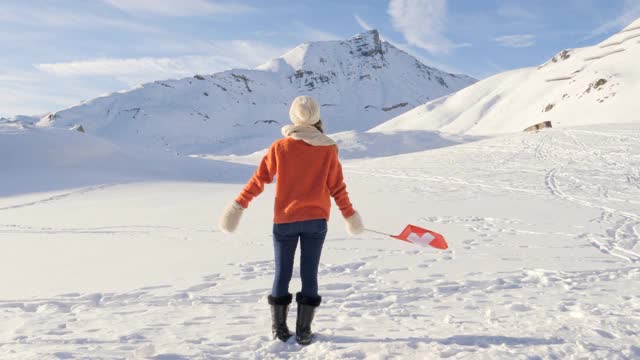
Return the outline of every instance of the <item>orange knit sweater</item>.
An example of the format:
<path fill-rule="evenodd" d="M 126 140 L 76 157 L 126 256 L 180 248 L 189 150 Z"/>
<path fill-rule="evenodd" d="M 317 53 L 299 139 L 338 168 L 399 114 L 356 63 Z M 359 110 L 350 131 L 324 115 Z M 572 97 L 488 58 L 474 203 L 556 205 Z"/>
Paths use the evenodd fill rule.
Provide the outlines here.
<path fill-rule="evenodd" d="M 270 184 L 276 176 L 276 189 L 274 211 L 274 224 L 287 223 L 306 220 L 319 219 L 329 219 L 331 203 L 329 196 L 333 197 L 342 214 L 346 218 L 352 216 L 355 212 L 349 199 L 343 177 L 342 168 L 338 158 L 337 146 L 313 146 L 303 141 L 290 138 L 283 138 L 273 143 L 252 177 L 236 200 L 244 208 L 248 207 L 250 201 L 262 192 L 265 184 Z"/>

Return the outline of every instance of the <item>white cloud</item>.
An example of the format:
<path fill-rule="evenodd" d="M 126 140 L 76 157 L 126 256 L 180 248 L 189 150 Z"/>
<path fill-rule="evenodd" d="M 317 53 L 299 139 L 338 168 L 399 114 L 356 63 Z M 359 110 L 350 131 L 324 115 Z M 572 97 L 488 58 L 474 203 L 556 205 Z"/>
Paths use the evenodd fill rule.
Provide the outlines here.
<path fill-rule="evenodd" d="M 35 67 L 42 71 L 60 76 L 112 76 L 120 78 L 145 78 L 152 75 L 155 79 L 161 79 L 165 77 L 178 76 L 185 76 L 190 73 L 192 74 L 200 72 L 212 58 L 205 56 L 184 56 L 175 58 L 155 58 L 149 57 L 116 59 L 118 58 L 105 58 L 81 61 L 39 64 Z"/>
<path fill-rule="evenodd" d="M 390 15 L 393 27 L 401 32 L 408 43 L 415 46 L 426 50 L 432 53 L 447 53 L 456 47 L 469 46 L 469 44 L 456 44 L 450 40 L 445 35 L 447 20 L 447 0 L 390 0 L 387 13 Z"/>
<path fill-rule="evenodd" d="M 535 44 L 536 36 L 531 34 L 518 34 L 514 35 L 507 35 L 498 37 L 493 40 L 498 43 L 502 46 L 507 47 L 518 48 L 522 48 L 529 47 Z"/>
<path fill-rule="evenodd" d="M 0 21 L 14 24 L 44 27 L 81 28 L 110 28 L 136 32 L 157 33 L 162 32 L 158 28 L 127 19 L 117 18 L 110 17 L 76 9 L 71 11 L 56 7 L 47 4 L 36 8 L 23 7 L 17 6 L 12 7 L 8 6 L 0 8 Z"/>
<path fill-rule="evenodd" d="M 236 40 L 212 45 L 208 54 L 173 57 L 111 58 L 104 58 L 80 61 L 38 64 L 35 68 L 46 73 L 66 77 L 110 77 L 131 85 L 162 79 L 187 77 L 196 74 L 209 74 L 233 68 L 252 68 L 283 53 L 284 49 L 257 42 Z"/>
<path fill-rule="evenodd" d="M 196 74 L 209 74 L 235 67 L 250 68 L 258 65 L 284 53 L 286 49 L 259 42 L 238 40 L 218 43 L 199 42 L 202 53 L 190 56 L 128 58 L 106 58 L 78 61 L 40 64 L 27 71 L 20 69 L 0 66 L 0 100 L 0 116 L 20 114 L 38 114 L 61 109 L 104 94 L 142 83 L 170 78 L 190 77 Z"/>
<path fill-rule="evenodd" d="M 3 103 L 0 109 L 0 117 L 11 117 L 17 115 L 32 115 L 30 116 L 42 115 L 52 111 L 78 103 L 81 95 L 71 96 L 67 96 L 51 93 L 45 93 L 40 89 L 31 88 L 19 89 L 14 87 L 10 88 L 0 85 L 0 94 L 2 94 Z"/>
<path fill-rule="evenodd" d="M 370 30 L 374 29 L 373 27 L 364 20 L 357 14 L 354 14 L 354 17 L 358 24 L 365 30 Z"/>
<path fill-rule="evenodd" d="M 299 21 L 295 21 L 294 24 L 298 29 L 298 35 L 306 41 L 322 41 L 341 40 L 343 38 L 334 33 L 316 28 L 310 26 L 304 23 Z"/>
<path fill-rule="evenodd" d="M 250 6 L 242 4 L 227 2 L 223 3 L 215 1 L 199 0 L 106 0 L 103 1 L 124 11 L 137 14 L 145 13 L 149 14 L 165 16 L 191 16 L 219 14 L 241 13 L 254 10 L 254 8 Z"/>
<path fill-rule="evenodd" d="M 616 18 L 606 22 L 591 32 L 591 34 L 584 39 L 589 39 L 594 37 L 600 35 L 608 33 L 612 31 L 616 31 L 620 30 L 628 25 L 640 17 L 640 2 L 636 0 L 625 0 L 622 13 L 616 17 Z"/>
<path fill-rule="evenodd" d="M 19 114 L 34 115 L 41 115 L 48 112 L 76 104 L 90 95 L 94 97 L 108 91 L 108 89 L 102 88 L 94 82 L 81 83 L 72 79 L 68 81 L 59 81 L 60 79 L 52 75 L 34 71 L 25 71 L 17 69 L 9 69 L 8 73 L 0 73 L 0 97 L 2 101 L 0 108 L 0 116 L 11 116 Z"/>
<path fill-rule="evenodd" d="M 461 74 L 463 73 L 460 69 L 453 66 L 447 63 L 443 63 L 428 57 L 419 54 L 414 51 L 409 44 L 403 43 L 402 44 L 394 42 L 384 37 L 380 34 L 381 40 L 389 43 L 395 47 L 411 55 L 424 64 L 438 69 L 444 71 L 457 74 Z M 361 27 L 363 29 L 368 31 L 375 28 L 363 19 L 357 14 L 353 14 L 356 21 Z"/>
<path fill-rule="evenodd" d="M 536 20 L 537 16 L 532 12 L 524 8 L 517 6 L 513 4 L 504 4 L 497 9 L 497 14 L 505 18 L 513 20 Z"/>
<path fill-rule="evenodd" d="M 354 14 L 354 17 L 356 21 L 360 26 L 362 29 L 367 31 L 375 29 L 377 29 L 373 26 L 372 26 L 358 15 L 359 14 Z M 379 34 L 381 41 L 388 42 L 398 48 L 402 48 L 401 47 L 390 40 L 386 38 L 381 34 L 379 32 Z"/>

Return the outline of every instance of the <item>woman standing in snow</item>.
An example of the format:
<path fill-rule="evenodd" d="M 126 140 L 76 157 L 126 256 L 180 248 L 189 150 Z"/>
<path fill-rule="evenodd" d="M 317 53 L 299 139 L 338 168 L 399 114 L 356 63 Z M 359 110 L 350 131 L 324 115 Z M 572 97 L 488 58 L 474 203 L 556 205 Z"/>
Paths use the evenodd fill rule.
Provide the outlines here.
<path fill-rule="evenodd" d="M 297 309 L 296 340 L 301 345 L 308 345 L 312 339 L 311 325 L 316 309 L 322 301 L 318 293 L 317 273 L 331 206 L 330 195 L 334 199 L 346 221 L 349 234 L 360 234 L 364 229 L 361 218 L 350 202 L 344 181 L 336 143 L 323 133 L 319 104 L 310 96 L 300 96 L 294 99 L 290 109 L 290 117 L 293 124 L 282 128 L 283 138 L 273 142 L 258 168 L 241 193 L 225 210 L 220 221 L 221 230 L 231 233 L 236 229 L 243 211 L 252 199 L 262 192 L 265 185 L 277 178 L 274 211 L 273 239 L 275 259 L 275 276 L 271 295 L 267 298 L 271 308 L 273 337 L 286 342 L 291 335 L 286 322 L 289 305 L 292 301 L 292 296 L 289 292 L 289 283 L 291 279 L 296 248 L 299 239 L 301 249 L 300 274 L 302 282 L 302 290 L 296 294 Z"/>

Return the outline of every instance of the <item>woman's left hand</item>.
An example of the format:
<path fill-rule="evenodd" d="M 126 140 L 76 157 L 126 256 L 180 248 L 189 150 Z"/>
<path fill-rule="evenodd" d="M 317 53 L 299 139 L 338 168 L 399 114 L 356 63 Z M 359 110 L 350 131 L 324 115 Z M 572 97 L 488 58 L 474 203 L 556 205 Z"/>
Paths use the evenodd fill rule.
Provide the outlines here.
<path fill-rule="evenodd" d="M 244 209 L 239 203 L 234 200 L 227 206 L 221 216 L 219 222 L 219 226 L 222 231 L 229 234 L 234 232 L 237 228 L 243 213 Z"/>

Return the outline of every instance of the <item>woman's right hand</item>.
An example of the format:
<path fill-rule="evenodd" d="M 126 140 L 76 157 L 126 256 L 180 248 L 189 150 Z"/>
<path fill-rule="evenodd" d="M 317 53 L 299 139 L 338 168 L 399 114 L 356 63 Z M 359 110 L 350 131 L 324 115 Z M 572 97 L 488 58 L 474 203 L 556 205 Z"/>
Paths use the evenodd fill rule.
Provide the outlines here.
<path fill-rule="evenodd" d="M 353 236 L 356 235 L 361 234 L 365 230 L 362 219 L 359 213 L 356 211 L 354 214 L 347 218 L 345 218 L 346 228 L 348 233 Z"/>

